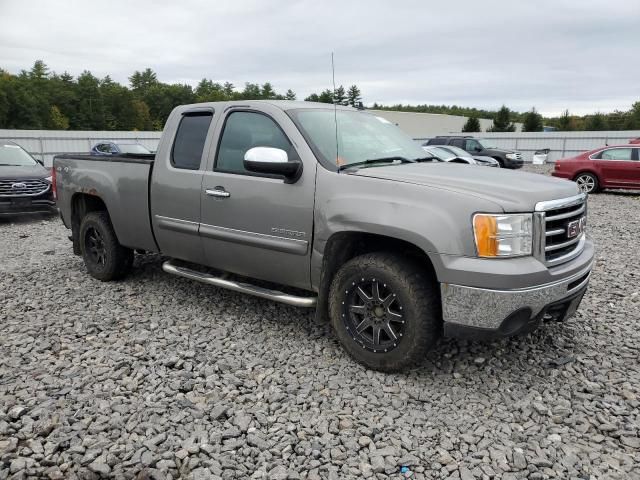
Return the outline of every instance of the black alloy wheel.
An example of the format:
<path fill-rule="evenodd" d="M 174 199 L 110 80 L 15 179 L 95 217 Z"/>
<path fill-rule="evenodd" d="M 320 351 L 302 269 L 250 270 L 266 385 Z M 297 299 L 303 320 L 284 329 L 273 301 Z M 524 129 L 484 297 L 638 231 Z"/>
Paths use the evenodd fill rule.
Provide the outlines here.
<path fill-rule="evenodd" d="M 103 237 L 101 233 L 96 228 L 90 227 L 85 234 L 85 250 L 87 254 L 92 260 L 96 264 L 105 266 L 106 262 L 106 256 L 107 254 Z"/>
<path fill-rule="evenodd" d="M 346 290 L 346 298 L 343 304 L 343 319 L 345 327 L 354 340 L 367 350 L 373 352 L 387 352 L 396 348 L 401 341 L 405 331 L 404 326 L 405 322 L 403 308 L 396 295 L 387 284 L 381 282 L 374 278 L 363 278 L 357 282 L 352 282 L 351 288 Z"/>

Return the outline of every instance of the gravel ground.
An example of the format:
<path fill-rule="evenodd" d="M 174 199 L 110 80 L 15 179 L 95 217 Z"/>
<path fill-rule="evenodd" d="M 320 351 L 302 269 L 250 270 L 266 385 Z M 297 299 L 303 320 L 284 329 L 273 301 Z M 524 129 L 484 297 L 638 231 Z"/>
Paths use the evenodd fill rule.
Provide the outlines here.
<path fill-rule="evenodd" d="M 640 194 L 609 193 L 591 196 L 589 228 L 598 245 L 597 261 L 589 290 L 576 317 L 565 324 L 549 324 L 528 337 L 490 342 L 441 341 L 421 367 L 397 376 L 368 371 L 351 361 L 322 325 L 316 325 L 310 312 L 218 289 L 164 274 L 158 256 L 137 256 L 135 272 L 123 282 L 105 284 L 88 277 L 79 258 L 72 255 L 68 234 L 57 217 L 0 224 L 0 479 L 38 476 L 46 478 L 289 478 L 548 479 L 640 478 L 640 284 L 638 244 L 640 237 Z"/>

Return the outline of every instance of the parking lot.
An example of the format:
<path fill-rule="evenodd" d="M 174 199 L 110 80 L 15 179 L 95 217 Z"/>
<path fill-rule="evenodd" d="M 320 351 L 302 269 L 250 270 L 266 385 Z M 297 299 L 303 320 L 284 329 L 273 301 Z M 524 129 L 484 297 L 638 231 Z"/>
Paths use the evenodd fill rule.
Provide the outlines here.
<path fill-rule="evenodd" d="M 530 336 L 490 342 L 441 341 L 421 367 L 395 376 L 366 370 L 346 356 L 325 325 L 317 325 L 311 312 L 211 287 L 162 273 L 160 256 L 136 256 L 134 274 L 118 283 L 101 283 L 85 273 L 81 258 L 73 255 L 67 231 L 57 217 L 0 222 L 0 477 L 97 478 L 102 475 L 118 478 L 339 478 L 566 479 L 640 478 L 640 194 L 611 192 L 589 197 L 589 230 L 597 245 L 596 263 L 588 292 L 575 318 L 564 324 L 547 324 Z"/>

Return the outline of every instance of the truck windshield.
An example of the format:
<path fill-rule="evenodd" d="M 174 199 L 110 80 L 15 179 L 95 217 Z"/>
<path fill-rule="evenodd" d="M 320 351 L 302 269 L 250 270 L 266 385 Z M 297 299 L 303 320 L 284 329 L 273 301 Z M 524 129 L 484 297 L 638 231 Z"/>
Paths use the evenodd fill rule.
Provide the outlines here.
<path fill-rule="evenodd" d="M 118 147 L 121 152 L 127 154 L 148 154 L 151 152 L 142 145 L 138 144 L 118 144 Z"/>
<path fill-rule="evenodd" d="M 0 144 L 0 166 L 33 166 L 38 163 L 25 151 L 17 145 L 7 144 Z"/>
<path fill-rule="evenodd" d="M 387 163 L 399 163 L 393 158 L 402 158 L 413 160 L 424 158 L 426 153 L 408 136 L 392 123 L 383 118 L 359 111 L 324 109 L 297 109 L 288 111 L 316 154 L 325 165 L 341 167 L 358 163 L 360 167 L 384 165 L 384 162 L 371 162 L 371 160 L 389 159 Z"/>

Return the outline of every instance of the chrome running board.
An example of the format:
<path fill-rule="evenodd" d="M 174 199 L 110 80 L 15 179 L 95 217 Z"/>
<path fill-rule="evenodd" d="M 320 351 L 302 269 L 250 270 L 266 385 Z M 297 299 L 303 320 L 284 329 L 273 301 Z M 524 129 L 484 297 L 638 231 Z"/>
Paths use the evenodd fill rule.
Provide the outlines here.
<path fill-rule="evenodd" d="M 279 302 L 298 307 L 312 308 L 316 306 L 317 301 L 317 297 L 305 297 L 292 295 L 279 291 L 253 285 L 246 283 L 238 282 L 200 272 L 181 266 L 175 264 L 171 259 L 163 263 L 162 268 L 165 272 L 186 278 L 215 286 Z"/>

